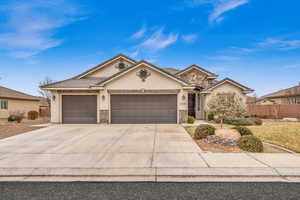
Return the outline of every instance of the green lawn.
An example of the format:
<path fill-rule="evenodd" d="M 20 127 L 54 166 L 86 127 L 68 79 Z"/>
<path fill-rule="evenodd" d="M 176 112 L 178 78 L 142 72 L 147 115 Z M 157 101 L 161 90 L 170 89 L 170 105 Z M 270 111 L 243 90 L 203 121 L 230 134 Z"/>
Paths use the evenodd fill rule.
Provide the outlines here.
<path fill-rule="evenodd" d="M 300 153 L 300 123 L 298 122 L 267 122 L 260 126 L 251 126 L 247 127 L 249 128 L 253 131 L 254 135 L 260 138 L 264 141 L 273 144 L 281 146 L 296 152 Z"/>

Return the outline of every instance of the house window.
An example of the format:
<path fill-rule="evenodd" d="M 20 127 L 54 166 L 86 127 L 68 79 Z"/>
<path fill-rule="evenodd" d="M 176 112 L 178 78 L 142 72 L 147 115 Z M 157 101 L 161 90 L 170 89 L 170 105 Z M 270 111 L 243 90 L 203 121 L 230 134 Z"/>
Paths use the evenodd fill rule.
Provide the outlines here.
<path fill-rule="evenodd" d="M 8 108 L 8 101 L 6 100 L 0 100 L 0 109 L 3 110 L 7 110 Z"/>
<path fill-rule="evenodd" d="M 201 99 L 199 92 L 197 95 L 198 99 L 198 101 L 197 108 L 198 106 L 197 110 L 200 111 Z"/>

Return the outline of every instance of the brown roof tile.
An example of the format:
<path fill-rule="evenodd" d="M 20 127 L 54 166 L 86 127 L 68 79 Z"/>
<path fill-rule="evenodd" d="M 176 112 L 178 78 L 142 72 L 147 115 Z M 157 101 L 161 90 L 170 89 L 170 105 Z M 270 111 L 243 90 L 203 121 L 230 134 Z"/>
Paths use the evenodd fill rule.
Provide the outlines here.
<path fill-rule="evenodd" d="M 40 99 L 37 97 L 23 93 L 15 90 L 11 89 L 1 86 L 0 87 L 0 98 L 9 98 L 18 99 L 31 100 L 35 100 L 39 101 Z"/>

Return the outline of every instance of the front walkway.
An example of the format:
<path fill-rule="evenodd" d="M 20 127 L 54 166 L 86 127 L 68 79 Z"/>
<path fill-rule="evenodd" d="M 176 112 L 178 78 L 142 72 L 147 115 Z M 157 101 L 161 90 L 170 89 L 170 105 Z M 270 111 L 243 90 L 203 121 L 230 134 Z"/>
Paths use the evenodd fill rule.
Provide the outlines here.
<path fill-rule="evenodd" d="M 289 177 L 300 177 L 300 158 L 299 154 L 233 153 L 203 153 L 180 125 L 57 125 L 1 140 L 0 145 L 0 180 L 33 180 L 37 178 L 47 180 L 51 180 L 58 177 L 64 181 L 68 177 L 72 180 L 80 180 L 93 177 L 99 180 L 111 180 L 116 181 L 125 180 L 132 181 L 136 180 L 149 181 L 168 181 L 177 180 L 186 181 L 198 179 L 205 180 L 209 177 L 275 177 L 279 180 L 285 180 Z"/>

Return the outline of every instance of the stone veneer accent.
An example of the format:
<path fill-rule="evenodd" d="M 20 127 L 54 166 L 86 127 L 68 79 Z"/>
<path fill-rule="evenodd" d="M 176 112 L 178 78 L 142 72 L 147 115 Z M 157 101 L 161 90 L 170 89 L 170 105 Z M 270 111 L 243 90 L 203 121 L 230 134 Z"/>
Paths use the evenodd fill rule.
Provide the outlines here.
<path fill-rule="evenodd" d="M 100 110 L 100 123 L 109 123 L 109 110 Z"/>
<path fill-rule="evenodd" d="M 205 88 L 209 86 L 211 84 L 210 80 L 207 79 L 207 75 L 195 69 L 193 69 L 188 71 L 183 73 L 184 74 L 179 75 L 179 77 L 191 83 L 196 84 L 200 86 Z"/>
<path fill-rule="evenodd" d="M 187 122 L 188 114 L 188 110 L 179 110 L 179 123 L 186 123 Z"/>

